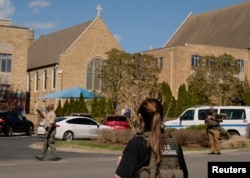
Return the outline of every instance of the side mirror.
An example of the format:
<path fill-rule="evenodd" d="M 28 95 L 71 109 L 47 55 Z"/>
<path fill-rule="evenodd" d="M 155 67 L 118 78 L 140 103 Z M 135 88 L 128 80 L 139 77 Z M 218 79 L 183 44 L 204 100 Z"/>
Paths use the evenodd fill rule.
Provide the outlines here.
<path fill-rule="evenodd" d="M 179 125 L 182 125 L 182 121 L 184 117 L 185 116 L 180 116 L 180 121 Z"/>

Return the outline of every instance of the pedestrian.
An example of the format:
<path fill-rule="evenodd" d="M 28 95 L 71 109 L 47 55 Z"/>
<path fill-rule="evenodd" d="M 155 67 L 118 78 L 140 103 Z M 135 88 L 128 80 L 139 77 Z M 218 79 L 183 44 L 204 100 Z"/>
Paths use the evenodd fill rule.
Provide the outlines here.
<path fill-rule="evenodd" d="M 41 112 L 43 111 L 37 110 L 37 111 L 42 118 L 44 118 L 45 132 L 45 138 L 42 151 L 41 152 L 36 158 L 37 159 L 41 161 L 43 161 L 45 156 L 48 149 L 49 147 L 53 156 L 53 158 L 49 160 L 57 161 L 61 159 L 62 158 L 58 157 L 57 152 L 55 145 L 55 141 L 56 129 L 55 121 L 56 115 L 54 110 L 54 106 L 53 104 L 49 104 L 47 108 L 47 113 L 45 114 Z"/>
<path fill-rule="evenodd" d="M 220 122 L 224 121 L 223 120 L 223 117 L 220 115 L 218 115 L 215 109 L 211 108 L 208 112 L 208 116 L 205 120 L 205 124 L 207 125 L 207 132 L 210 144 L 210 153 L 208 154 L 216 154 L 220 155 L 221 154 L 219 138 L 220 138 L 220 129 L 221 131 Z"/>
<path fill-rule="evenodd" d="M 162 154 L 164 149 L 167 145 L 166 144 L 163 136 L 164 132 L 163 125 L 163 107 L 161 103 L 156 99 L 152 98 L 149 98 L 142 102 L 138 110 L 137 115 L 140 123 L 141 129 L 140 133 L 149 133 L 148 142 L 140 137 L 136 136 L 131 139 L 124 150 L 122 156 L 119 156 L 117 162 L 117 167 L 115 173 L 115 178 L 131 178 L 136 177 L 137 172 L 144 166 L 148 166 L 150 161 L 151 151 L 155 152 L 155 163 L 160 166 L 162 159 Z M 188 172 L 186 164 L 181 146 L 178 144 L 179 149 L 178 150 L 178 159 L 179 165 L 184 174 L 184 178 L 188 178 Z"/>

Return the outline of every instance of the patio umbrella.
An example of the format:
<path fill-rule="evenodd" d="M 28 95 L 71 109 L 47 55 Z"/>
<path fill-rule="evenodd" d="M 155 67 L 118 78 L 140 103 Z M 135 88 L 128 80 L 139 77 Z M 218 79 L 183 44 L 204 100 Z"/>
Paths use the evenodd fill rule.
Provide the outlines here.
<path fill-rule="evenodd" d="M 63 89 L 65 90 L 58 91 L 43 95 L 38 97 L 38 99 L 45 99 L 62 98 L 79 98 L 81 93 L 82 93 L 84 98 L 87 99 L 91 99 L 96 97 L 96 94 L 93 93 L 83 88 L 79 87 L 72 87 L 74 88 Z"/>

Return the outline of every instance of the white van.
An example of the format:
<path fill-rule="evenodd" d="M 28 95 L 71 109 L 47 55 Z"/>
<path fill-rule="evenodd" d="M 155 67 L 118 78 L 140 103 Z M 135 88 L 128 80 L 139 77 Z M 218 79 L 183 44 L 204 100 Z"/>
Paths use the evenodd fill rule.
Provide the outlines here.
<path fill-rule="evenodd" d="M 246 129 L 249 122 L 250 124 L 250 107 L 246 106 L 199 106 L 195 107 L 189 108 L 182 113 L 180 117 L 175 120 L 172 120 L 164 122 L 165 128 L 177 128 L 175 129 L 186 128 L 192 126 L 203 124 L 209 110 L 210 109 L 212 108 L 216 110 L 218 114 L 222 114 L 226 116 L 223 121 L 219 124 L 232 135 L 236 134 L 242 136 L 247 136 L 247 132 Z"/>

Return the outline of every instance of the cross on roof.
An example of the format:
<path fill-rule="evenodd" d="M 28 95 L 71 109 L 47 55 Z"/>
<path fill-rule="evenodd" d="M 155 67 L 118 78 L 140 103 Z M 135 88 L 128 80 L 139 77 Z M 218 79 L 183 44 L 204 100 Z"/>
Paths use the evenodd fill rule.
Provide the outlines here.
<path fill-rule="evenodd" d="M 102 9 L 100 5 L 99 4 L 97 8 L 96 8 L 98 12 L 97 13 L 97 17 L 101 16 L 100 15 L 100 12 Z"/>

